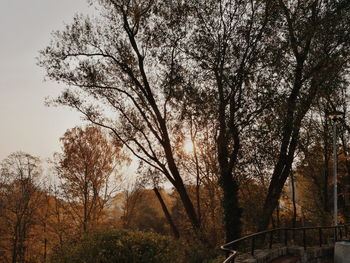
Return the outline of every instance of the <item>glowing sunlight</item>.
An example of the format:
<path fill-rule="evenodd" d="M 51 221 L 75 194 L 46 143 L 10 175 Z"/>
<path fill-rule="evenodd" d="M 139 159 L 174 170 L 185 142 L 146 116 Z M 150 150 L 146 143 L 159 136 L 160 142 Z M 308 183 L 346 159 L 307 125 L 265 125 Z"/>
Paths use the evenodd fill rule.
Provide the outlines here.
<path fill-rule="evenodd" d="M 183 147 L 185 153 L 188 154 L 192 154 L 194 149 L 194 147 L 193 143 L 190 139 L 186 139 L 184 142 Z"/>

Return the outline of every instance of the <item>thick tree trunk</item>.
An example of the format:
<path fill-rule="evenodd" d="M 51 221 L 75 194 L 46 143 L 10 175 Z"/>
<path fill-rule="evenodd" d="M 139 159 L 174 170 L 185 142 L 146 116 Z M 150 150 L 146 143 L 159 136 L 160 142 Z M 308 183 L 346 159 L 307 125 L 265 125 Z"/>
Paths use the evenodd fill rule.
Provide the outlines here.
<path fill-rule="evenodd" d="M 271 224 L 273 229 L 276 228 L 277 228 L 276 225 L 275 220 L 272 214 L 271 219 Z"/>
<path fill-rule="evenodd" d="M 176 226 L 168 209 L 157 187 L 154 187 L 153 190 L 155 193 L 160 203 L 164 214 L 167 220 L 175 238 L 178 239 L 180 236 L 179 232 Z"/>
<path fill-rule="evenodd" d="M 291 169 L 294 157 L 294 154 L 297 143 L 297 136 L 293 136 L 288 155 L 281 157 L 281 155 L 277 164 L 276 164 L 274 172 L 271 180 L 266 198 L 264 203 L 263 212 L 259 226 L 259 230 L 262 231 L 268 228 L 270 218 L 274 210 L 278 204 L 278 201 L 282 192 L 285 183 L 287 179 Z"/>
<path fill-rule="evenodd" d="M 236 180 L 233 175 L 233 169 L 238 157 L 239 143 L 238 133 L 235 133 L 234 138 L 235 145 L 233 150 L 230 155 L 228 149 L 228 144 L 226 136 L 225 129 L 221 129 L 218 141 L 218 159 L 220 171 L 220 177 L 219 182 L 223 192 L 222 206 L 224 215 L 223 216 L 223 221 L 226 237 L 226 243 L 234 240 L 240 238 L 241 232 L 241 220 L 242 210 L 239 206 L 238 199 L 238 184 Z"/>
<path fill-rule="evenodd" d="M 239 238 L 241 234 L 241 219 L 242 211 L 238 203 L 238 185 L 236 180 L 233 175 L 234 168 L 237 162 L 239 149 L 240 149 L 240 141 L 238 129 L 234 121 L 235 109 L 235 98 L 231 96 L 229 104 L 225 95 L 222 75 L 223 73 L 223 67 L 224 59 L 216 72 L 215 72 L 219 96 L 219 101 L 218 110 L 219 114 L 218 118 L 219 128 L 219 134 L 217 140 L 217 145 L 219 169 L 220 176 L 219 181 L 223 194 L 222 204 L 223 210 L 223 222 L 226 242 L 229 242 Z M 229 115 L 227 112 L 227 106 L 230 110 Z M 232 149 L 228 149 L 230 144 L 232 144 Z"/>
<path fill-rule="evenodd" d="M 279 157 L 275 166 L 264 205 L 263 212 L 259 226 L 260 231 L 267 229 L 271 215 L 278 203 L 278 200 L 282 192 L 285 183 L 290 173 L 294 159 L 294 155 L 298 144 L 301 123 L 305 115 L 310 108 L 312 102 L 317 90 L 317 84 L 312 85 L 307 96 L 303 102 L 303 104 L 297 106 L 297 98 L 300 92 L 302 85 L 302 74 L 303 66 L 299 65 L 296 67 L 294 87 L 288 99 L 287 113 L 284 122 L 282 141 L 279 153 Z"/>
<path fill-rule="evenodd" d="M 241 218 L 242 210 L 238 204 L 238 185 L 236 181 L 232 176 L 231 172 L 223 171 L 220 176 L 220 185 L 223 191 L 223 195 L 222 204 L 224 215 L 223 222 L 224 220 L 224 227 L 226 234 L 226 242 L 229 242 L 239 238 L 241 231 Z"/>

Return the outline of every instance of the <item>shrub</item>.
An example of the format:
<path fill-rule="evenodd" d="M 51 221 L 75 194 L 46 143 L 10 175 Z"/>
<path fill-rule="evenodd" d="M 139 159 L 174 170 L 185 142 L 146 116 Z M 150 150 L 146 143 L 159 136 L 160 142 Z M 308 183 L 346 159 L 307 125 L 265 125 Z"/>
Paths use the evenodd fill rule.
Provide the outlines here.
<path fill-rule="evenodd" d="M 186 251 L 186 246 L 183 242 L 175 240 L 170 237 L 157 234 L 134 231 L 120 230 L 112 230 L 110 231 L 98 231 L 87 234 L 81 240 L 69 242 L 60 248 L 56 247 L 53 251 L 50 262 L 55 263 L 143 263 L 169 263 L 196 262 L 188 259 L 189 254 Z"/>

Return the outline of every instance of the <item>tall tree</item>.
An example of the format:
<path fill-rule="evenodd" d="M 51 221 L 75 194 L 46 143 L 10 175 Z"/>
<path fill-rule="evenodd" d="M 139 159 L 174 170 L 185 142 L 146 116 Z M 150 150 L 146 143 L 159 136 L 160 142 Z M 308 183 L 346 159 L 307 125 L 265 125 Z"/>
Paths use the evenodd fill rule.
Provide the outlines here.
<path fill-rule="evenodd" d="M 179 63 L 179 55 L 171 39 L 181 38 L 181 32 L 166 27 L 168 23 L 181 24 L 181 21 L 169 20 L 165 17 L 171 11 L 168 4 L 162 1 L 143 1 L 106 0 L 98 1 L 101 6 L 101 16 L 95 19 L 80 15 L 75 17 L 74 22 L 63 30 L 54 34 L 54 39 L 51 45 L 41 52 L 40 65 L 46 69 L 48 77 L 54 80 L 63 82 L 71 86 L 56 102 L 67 105 L 75 108 L 86 116 L 89 121 L 111 130 L 117 140 L 121 142 L 138 158 L 163 174 L 179 193 L 188 218 L 196 232 L 200 233 L 200 224 L 192 202 L 188 195 L 172 149 L 177 146 L 176 135 L 181 125 L 177 117 L 178 111 L 174 108 L 173 98 L 178 95 L 177 90 L 185 85 L 186 80 L 183 76 L 184 70 Z M 116 123 L 115 116 L 119 119 Z"/>
<path fill-rule="evenodd" d="M 213 135 L 216 145 L 216 154 L 223 193 L 224 221 L 227 242 L 240 236 L 241 226 L 241 210 L 238 204 L 237 166 L 243 153 L 250 152 L 245 147 L 261 141 L 252 139 L 249 132 L 260 126 L 276 135 L 271 141 L 279 147 L 260 225 L 261 229 L 267 227 L 272 212 L 276 206 L 284 184 L 290 172 L 298 142 L 302 120 L 331 79 L 342 71 L 345 66 L 348 34 L 347 25 L 348 1 L 342 0 L 329 2 L 321 0 L 285 1 L 170 1 L 159 1 L 97 0 L 102 14 L 95 19 L 79 15 L 62 31 L 55 32 L 53 41 L 42 53 L 38 63 L 45 68 L 49 78 L 68 84 L 69 88 L 55 101 L 75 108 L 92 122 L 108 129 L 137 157 L 152 168 L 162 173 L 178 192 L 188 218 L 197 234 L 201 231 L 200 204 L 194 205 L 186 189 L 179 156 L 176 150 L 183 139 L 188 119 L 184 122 L 183 109 L 191 104 L 191 116 L 206 118 L 215 124 Z M 197 201 L 200 194 L 197 187 Z M 269 126 L 265 121 L 275 124 Z"/>
<path fill-rule="evenodd" d="M 283 76 L 282 86 L 280 90 L 282 105 L 281 112 L 277 115 L 280 122 L 280 130 L 281 134 L 279 150 L 279 154 L 274 167 L 260 222 L 260 229 L 266 229 L 271 216 L 277 205 L 283 186 L 290 173 L 298 143 L 300 132 L 304 118 L 312 106 L 322 94 L 322 90 L 333 89 L 332 80 L 340 76 L 348 65 L 349 47 L 349 33 L 347 29 L 349 25 L 349 1 L 325 1 L 321 0 L 287 1 L 279 0 L 276 4 L 276 11 L 275 16 L 280 17 L 273 22 L 281 27 L 274 39 L 276 45 L 274 51 L 278 58 L 273 66 L 278 74 Z"/>
<path fill-rule="evenodd" d="M 63 144 L 63 154 L 56 154 L 56 167 L 57 174 L 61 180 L 61 188 L 64 196 L 70 205 L 70 211 L 79 223 L 83 232 L 87 232 L 93 225 L 97 223 L 103 212 L 105 205 L 113 196 L 116 191 L 116 165 L 126 159 L 120 152 L 120 145 L 113 144 L 109 141 L 107 136 L 103 133 L 99 127 L 89 126 L 83 128 L 78 127 L 68 130 L 60 140 Z"/>
<path fill-rule="evenodd" d="M 189 43 L 185 44 L 187 48 L 186 53 L 195 65 L 196 79 L 201 81 L 196 88 L 207 96 L 207 107 L 212 110 L 210 115 L 204 115 L 216 124 L 214 137 L 213 139 L 216 143 L 216 153 L 219 171 L 219 181 L 223 194 L 222 204 L 224 213 L 224 226 L 226 234 L 226 242 L 239 238 L 241 233 L 241 216 L 242 212 L 238 202 L 238 182 L 236 174 L 236 167 L 240 160 L 239 156 L 242 147 L 243 133 L 247 126 L 252 125 L 265 108 L 271 98 L 267 82 L 263 75 L 264 70 L 259 67 L 261 60 L 260 54 L 264 47 L 263 41 L 268 33 L 268 24 L 270 1 L 241 1 L 225 0 L 223 1 L 190 1 L 189 7 L 191 11 L 189 23 L 194 23 Z"/>

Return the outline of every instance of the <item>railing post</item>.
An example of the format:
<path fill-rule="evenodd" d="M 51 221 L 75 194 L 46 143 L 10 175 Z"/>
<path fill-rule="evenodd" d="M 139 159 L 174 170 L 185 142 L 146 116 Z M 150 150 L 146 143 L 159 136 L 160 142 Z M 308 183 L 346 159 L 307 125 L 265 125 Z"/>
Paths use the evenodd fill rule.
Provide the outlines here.
<path fill-rule="evenodd" d="M 337 242 L 337 227 L 334 227 L 334 242 Z"/>
<path fill-rule="evenodd" d="M 322 228 L 319 228 L 319 246 L 322 247 Z"/>
<path fill-rule="evenodd" d="M 252 238 L 252 242 L 251 246 L 252 244 L 251 249 L 251 255 L 254 255 L 255 245 L 255 236 L 253 236 Z"/>
<path fill-rule="evenodd" d="M 345 230 L 345 236 L 347 239 L 348 235 L 347 226 L 346 225 L 344 226 Z"/>
<path fill-rule="evenodd" d="M 342 239 L 342 227 L 339 228 L 340 239 Z"/>
<path fill-rule="evenodd" d="M 284 237 L 285 241 L 284 239 L 285 243 L 284 241 L 286 247 L 288 244 L 288 231 L 287 233 L 288 229 L 285 229 L 284 233 Z"/>
<path fill-rule="evenodd" d="M 270 232 L 270 236 L 269 249 L 273 248 L 272 247 L 273 239 L 273 231 Z"/>
<path fill-rule="evenodd" d="M 303 242 L 304 250 L 306 250 L 306 231 L 304 227 L 303 232 Z"/>

